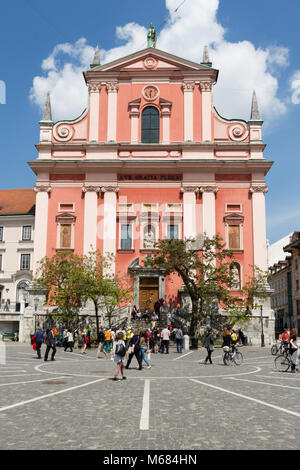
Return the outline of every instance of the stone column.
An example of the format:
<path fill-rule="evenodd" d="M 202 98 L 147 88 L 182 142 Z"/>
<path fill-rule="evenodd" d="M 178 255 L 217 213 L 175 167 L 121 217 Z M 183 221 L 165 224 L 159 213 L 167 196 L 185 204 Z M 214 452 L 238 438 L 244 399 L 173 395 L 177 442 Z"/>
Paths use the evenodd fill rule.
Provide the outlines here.
<path fill-rule="evenodd" d="M 85 256 L 91 251 L 96 251 L 97 247 L 97 225 L 98 203 L 98 194 L 101 188 L 96 186 L 90 185 L 85 185 L 82 189 L 85 195 L 84 210 L 84 243 L 83 252 Z"/>
<path fill-rule="evenodd" d="M 89 121 L 89 142 L 97 142 L 99 134 L 99 108 L 100 98 L 101 82 L 91 82 L 88 87 L 89 91 L 89 109 L 90 107 L 89 114 L 90 112 Z"/>
<path fill-rule="evenodd" d="M 196 238 L 196 193 L 200 189 L 198 187 L 190 186 L 190 187 L 186 186 L 181 188 L 181 192 L 183 192 L 183 238 Z"/>
<path fill-rule="evenodd" d="M 184 141 L 193 141 L 193 104 L 195 81 L 184 81 L 182 86 L 184 94 Z"/>
<path fill-rule="evenodd" d="M 250 188 L 250 192 L 252 193 L 252 207 L 253 229 L 253 241 L 254 261 L 254 265 L 258 266 L 262 270 L 266 271 L 268 267 L 267 264 L 267 251 L 266 228 L 266 222 L 265 199 L 265 194 L 268 190 L 264 184 L 252 184 Z"/>
<path fill-rule="evenodd" d="M 216 224 L 215 220 L 216 216 L 215 209 L 215 196 L 218 190 L 217 185 L 211 184 L 213 185 L 202 185 L 200 188 L 200 192 L 202 192 L 202 205 L 203 223 L 202 221 L 203 233 L 210 237 L 210 238 L 216 235 Z"/>
<path fill-rule="evenodd" d="M 171 109 L 172 103 L 164 100 L 160 99 L 161 112 L 162 120 L 162 139 L 161 139 L 163 144 L 169 144 L 170 142 L 170 123 Z"/>
<path fill-rule="evenodd" d="M 35 231 L 34 249 L 33 272 L 34 276 L 37 272 L 38 266 L 38 262 L 46 256 L 47 242 L 48 218 L 48 205 L 49 195 L 51 191 L 50 185 L 39 185 L 34 188 L 36 194 L 36 202 L 35 225 L 36 230 Z"/>
<path fill-rule="evenodd" d="M 103 235 L 103 256 L 110 254 L 113 256 L 113 261 L 112 261 L 110 274 L 115 275 L 115 266 L 116 244 L 116 234 L 117 198 L 117 193 L 120 189 L 116 186 L 108 186 L 100 188 L 104 195 L 104 212 Z M 108 270 L 106 274 L 109 274 Z"/>
<path fill-rule="evenodd" d="M 208 142 L 212 141 L 212 81 L 200 81 L 200 86 L 202 98 L 202 141 L 204 142 L 208 141 Z"/>
<path fill-rule="evenodd" d="M 108 116 L 107 139 L 108 142 L 112 141 L 114 142 L 116 141 L 117 125 L 117 95 L 119 86 L 117 81 L 111 81 L 106 84 L 106 88 L 108 93 Z"/>
<path fill-rule="evenodd" d="M 131 144 L 139 143 L 138 142 L 139 121 L 140 111 L 140 105 L 141 99 L 139 99 L 130 103 L 129 104 L 129 115 L 131 119 Z"/>

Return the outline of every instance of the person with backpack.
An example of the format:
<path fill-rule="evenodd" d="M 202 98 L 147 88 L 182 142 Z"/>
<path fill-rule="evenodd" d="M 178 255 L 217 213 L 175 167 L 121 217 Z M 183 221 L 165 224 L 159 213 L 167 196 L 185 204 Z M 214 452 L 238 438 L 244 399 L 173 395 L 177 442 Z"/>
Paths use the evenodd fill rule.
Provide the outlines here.
<path fill-rule="evenodd" d="M 56 350 L 56 338 L 55 331 L 56 327 L 54 327 L 50 330 L 49 331 L 46 340 L 46 349 L 44 357 L 44 361 L 47 361 L 48 359 L 48 355 L 51 349 L 52 349 L 51 357 L 51 361 L 55 361 L 54 356 L 55 358 Z"/>
<path fill-rule="evenodd" d="M 148 344 L 148 336 L 146 331 L 142 331 L 140 336 L 140 340 L 141 356 L 141 360 L 145 362 L 149 370 L 150 367 L 151 369 L 151 365 L 146 356 L 146 353 L 149 347 Z"/>
<path fill-rule="evenodd" d="M 175 335 L 175 339 L 177 348 L 177 353 L 182 353 L 183 341 L 183 333 L 180 327 L 176 331 Z"/>
<path fill-rule="evenodd" d="M 126 357 L 126 346 L 124 340 L 124 335 L 122 331 L 120 331 L 120 332 L 116 334 L 115 340 L 113 346 L 112 353 L 111 351 L 111 356 L 116 364 L 117 364 L 117 367 L 113 380 L 117 381 L 119 372 L 121 372 L 122 380 L 126 379 L 126 376 L 124 376 L 124 365 Z"/>

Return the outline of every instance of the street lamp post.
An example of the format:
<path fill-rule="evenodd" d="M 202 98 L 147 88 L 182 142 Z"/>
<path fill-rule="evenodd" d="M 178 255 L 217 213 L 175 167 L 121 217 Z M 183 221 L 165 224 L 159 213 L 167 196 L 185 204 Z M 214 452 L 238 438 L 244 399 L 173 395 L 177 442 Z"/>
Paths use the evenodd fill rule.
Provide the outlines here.
<path fill-rule="evenodd" d="M 36 325 L 37 309 L 39 301 L 40 300 L 36 297 L 35 296 L 34 300 L 35 314 L 34 312 L 35 324 L 34 330 L 36 331 Z"/>
<path fill-rule="evenodd" d="M 265 347 L 264 337 L 263 322 L 263 304 L 261 304 L 260 307 L 260 311 L 261 327 L 261 347 Z"/>

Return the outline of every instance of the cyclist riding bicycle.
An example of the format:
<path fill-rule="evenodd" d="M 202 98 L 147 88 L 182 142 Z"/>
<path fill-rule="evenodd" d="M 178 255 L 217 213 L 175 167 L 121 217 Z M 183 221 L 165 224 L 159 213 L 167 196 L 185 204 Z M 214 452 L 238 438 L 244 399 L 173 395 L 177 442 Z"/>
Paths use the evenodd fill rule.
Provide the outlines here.
<path fill-rule="evenodd" d="M 290 334 L 289 329 L 285 328 L 283 332 L 280 336 L 280 340 L 281 340 L 284 347 L 284 351 L 287 352 L 289 348 Z"/>

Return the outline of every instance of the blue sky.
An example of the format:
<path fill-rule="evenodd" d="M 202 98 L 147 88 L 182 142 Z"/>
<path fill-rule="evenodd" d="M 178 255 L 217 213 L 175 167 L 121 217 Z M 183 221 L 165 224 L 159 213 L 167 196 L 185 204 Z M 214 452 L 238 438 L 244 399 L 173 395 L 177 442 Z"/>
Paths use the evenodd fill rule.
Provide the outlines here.
<path fill-rule="evenodd" d="M 299 126 L 300 54 L 297 34 L 300 9 L 300 0 L 289 0 L 285 9 L 280 0 L 252 0 L 248 2 L 233 0 L 132 0 L 108 2 L 89 0 L 82 2 L 60 1 L 42 2 L 35 0 L 12 0 L 1 7 L 0 48 L 0 80 L 6 84 L 6 104 L 0 104 L 2 189 L 29 187 L 34 186 L 34 175 L 26 162 L 37 157 L 35 146 L 39 137 L 39 121 L 42 114 L 41 107 L 47 90 L 51 92 L 55 119 L 76 117 L 83 110 L 86 98 L 81 71 L 88 67 L 94 47 L 99 43 L 102 63 L 146 47 L 145 31 L 151 21 L 159 30 L 158 48 L 201 62 L 203 45 L 208 44 L 213 65 L 220 70 L 219 81 L 215 89 L 215 105 L 221 114 L 229 118 L 249 118 L 252 90 L 256 89 L 264 125 L 265 157 L 275 162 L 267 178 L 269 190 L 267 197 L 267 236 L 271 243 L 300 227 L 299 180 L 299 157 L 298 142 Z M 75 87 L 64 93 L 64 83 L 70 76 Z M 74 108 L 74 95 L 83 97 Z"/>

